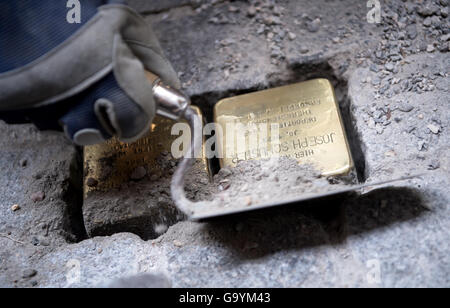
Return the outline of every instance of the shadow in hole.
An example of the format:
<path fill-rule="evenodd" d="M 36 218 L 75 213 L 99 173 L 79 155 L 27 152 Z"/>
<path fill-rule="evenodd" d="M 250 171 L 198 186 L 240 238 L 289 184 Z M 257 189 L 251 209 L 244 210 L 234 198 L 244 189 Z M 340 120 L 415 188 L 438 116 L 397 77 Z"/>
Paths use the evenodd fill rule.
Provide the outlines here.
<path fill-rule="evenodd" d="M 342 243 L 348 236 L 364 233 L 396 223 L 413 219 L 420 216 L 426 209 L 422 204 L 422 199 L 418 191 L 407 187 L 399 188 L 386 188 L 375 190 L 365 195 L 359 196 L 355 194 L 342 195 L 336 198 L 308 202 L 227 217 L 219 218 L 206 224 L 206 227 L 216 240 L 244 259 L 258 258 L 285 250 L 296 250 L 323 245 Z"/>

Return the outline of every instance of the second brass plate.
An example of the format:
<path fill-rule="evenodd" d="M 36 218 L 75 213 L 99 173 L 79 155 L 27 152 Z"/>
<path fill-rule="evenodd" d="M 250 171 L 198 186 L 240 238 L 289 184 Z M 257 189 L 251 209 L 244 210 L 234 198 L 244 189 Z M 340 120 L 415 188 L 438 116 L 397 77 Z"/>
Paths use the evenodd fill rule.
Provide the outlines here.
<path fill-rule="evenodd" d="M 90 191 L 102 191 L 107 192 L 108 190 L 120 187 L 122 183 L 129 181 L 132 173 L 136 168 L 141 166 L 146 168 L 149 173 L 165 173 L 167 170 L 160 170 L 161 167 L 156 163 L 157 158 L 163 153 L 172 158 L 170 153 L 172 143 L 178 136 L 171 135 L 171 130 L 175 122 L 169 119 L 160 116 L 156 116 L 148 134 L 139 140 L 133 143 L 129 143 L 121 142 L 115 138 L 111 139 L 104 143 L 85 147 L 84 150 L 84 192 L 85 198 Z M 210 172 L 208 163 L 204 156 L 199 161 L 206 176 Z M 196 112 L 203 123 L 203 116 L 199 108 L 195 106 L 191 106 Z M 95 182 L 95 186 L 89 184 L 90 181 Z"/>

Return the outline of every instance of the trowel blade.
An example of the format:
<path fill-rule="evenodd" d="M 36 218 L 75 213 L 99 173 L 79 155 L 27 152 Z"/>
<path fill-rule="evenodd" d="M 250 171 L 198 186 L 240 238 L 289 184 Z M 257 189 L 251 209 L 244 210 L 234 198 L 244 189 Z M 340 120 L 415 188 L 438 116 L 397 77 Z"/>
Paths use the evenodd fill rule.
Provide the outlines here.
<path fill-rule="evenodd" d="M 408 176 L 396 179 L 358 185 L 353 185 L 343 189 L 339 189 L 323 193 L 304 194 L 298 197 L 281 200 L 277 202 L 262 203 L 254 205 L 250 207 L 244 205 L 240 208 L 226 209 L 222 209 L 204 214 L 194 214 L 188 217 L 190 221 L 203 221 L 224 216 L 234 215 L 242 213 L 264 209 L 277 207 L 285 205 L 291 205 L 308 201 L 316 200 L 324 198 L 336 196 L 352 192 L 360 193 L 363 194 L 362 189 L 371 188 L 364 193 L 366 193 L 378 188 L 385 187 L 385 185 L 415 178 L 422 176 L 423 174 L 418 175 Z"/>

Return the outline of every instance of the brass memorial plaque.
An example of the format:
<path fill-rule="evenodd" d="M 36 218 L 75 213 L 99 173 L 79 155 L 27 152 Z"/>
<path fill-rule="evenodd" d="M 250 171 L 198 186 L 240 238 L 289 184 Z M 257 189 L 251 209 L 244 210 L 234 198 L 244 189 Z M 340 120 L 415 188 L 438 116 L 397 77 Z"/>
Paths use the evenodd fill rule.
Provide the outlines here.
<path fill-rule="evenodd" d="M 164 173 L 166 170 L 155 170 L 159 166 L 154 162 L 161 154 L 170 155 L 172 143 L 178 136 L 171 135 L 171 131 L 174 121 L 157 115 L 154 120 L 149 133 L 144 137 L 133 143 L 127 143 L 121 142 L 114 138 L 102 144 L 84 147 L 84 168 L 85 172 L 84 183 L 84 191 L 85 197 L 91 191 L 107 191 L 113 188 L 118 188 L 123 183 L 129 181 L 134 170 L 139 167 L 144 167 L 148 174 L 157 173 Z M 202 158 L 196 166 L 200 165 L 205 172 L 209 174 L 209 168 L 206 159 Z M 203 123 L 203 117 L 199 107 L 191 106 L 198 113 Z"/>
<path fill-rule="evenodd" d="M 327 79 L 316 79 L 295 84 L 234 97 L 222 100 L 215 105 L 214 112 L 214 121 L 223 128 L 223 135 L 218 134 L 217 141 L 221 166 L 233 166 L 239 161 L 244 160 L 269 158 L 276 155 L 294 158 L 301 164 L 312 163 L 324 176 L 349 174 L 353 167 L 353 162 L 340 111 L 332 85 Z M 271 129 L 262 137 L 270 146 L 261 147 L 248 145 L 238 146 L 239 139 L 232 135 L 231 137 L 226 124 L 243 124 L 245 128 L 250 124 L 274 124 L 278 124 L 279 143 L 275 144 L 270 142 L 273 138 Z M 230 140 L 226 138 L 234 138 Z"/>

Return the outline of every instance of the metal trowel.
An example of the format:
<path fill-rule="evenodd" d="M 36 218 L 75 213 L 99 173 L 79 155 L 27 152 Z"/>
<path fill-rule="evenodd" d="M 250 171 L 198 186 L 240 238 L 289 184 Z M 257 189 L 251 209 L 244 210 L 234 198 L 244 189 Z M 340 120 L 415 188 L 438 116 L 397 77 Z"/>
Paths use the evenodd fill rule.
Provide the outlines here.
<path fill-rule="evenodd" d="M 227 132 L 216 136 L 217 151 L 221 167 L 232 167 L 241 161 L 270 158 L 276 156 L 286 156 L 296 160 L 301 164 L 312 164 L 325 176 L 347 176 L 353 184 L 347 187 L 324 193 L 304 194 L 297 197 L 249 206 L 218 209 L 204 214 L 194 214 L 195 203 L 187 198 L 184 190 L 186 173 L 194 164 L 197 169 L 199 164 L 205 174 L 210 173 L 209 162 L 204 156 L 196 160 L 194 153 L 204 153 L 202 129 L 202 114 L 198 108 L 190 105 L 190 99 L 179 91 L 164 85 L 158 77 L 151 73 L 147 73 L 147 78 L 152 85 L 158 115 L 153 124 L 149 134 L 134 144 L 126 144 L 114 139 L 102 145 L 85 147 L 85 170 L 89 170 L 89 177 L 85 177 L 85 196 L 91 191 L 107 190 L 119 186 L 130 177 L 131 172 L 138 166 L 145 164 L 150 170 L 158 153 L 170 151 L 170 146 L 175 137 L 171 136 L 170 128 L 174 121 L 183 121 L 191 127 L 191 148 L 185 151 L 186 156 L 182 159 L 172 177 L 171 184 L 171 192 L 173 203 L 191 220 L 201 220 L 260 209 L 328 197 L 350 192 L 356 192 L 368 187 L 374 188 L 389 183 L 407 179 L 412 177 L 376 183 L 358 184 L 351 151 L 339 107 L 333 87 L 327 79 L 317 79 L 224 99 L 217 103 L 214 108 L 214 122 L 222 127 L 237 123 L 245 125 L 277 123 L 278 129 L 264 137 L 268 140 L 277 139 L 277 144 L 263 149 L 251 144 L 243 146 L 249 140 L 234 140 L 235 136 Z M 100 162 L 107 156 L 114 159 L 110 163 L 120 170 L 114 176 L 102 177 L 102 168 Z M 96 186 L 88 185 L 95 180 Z"/>

